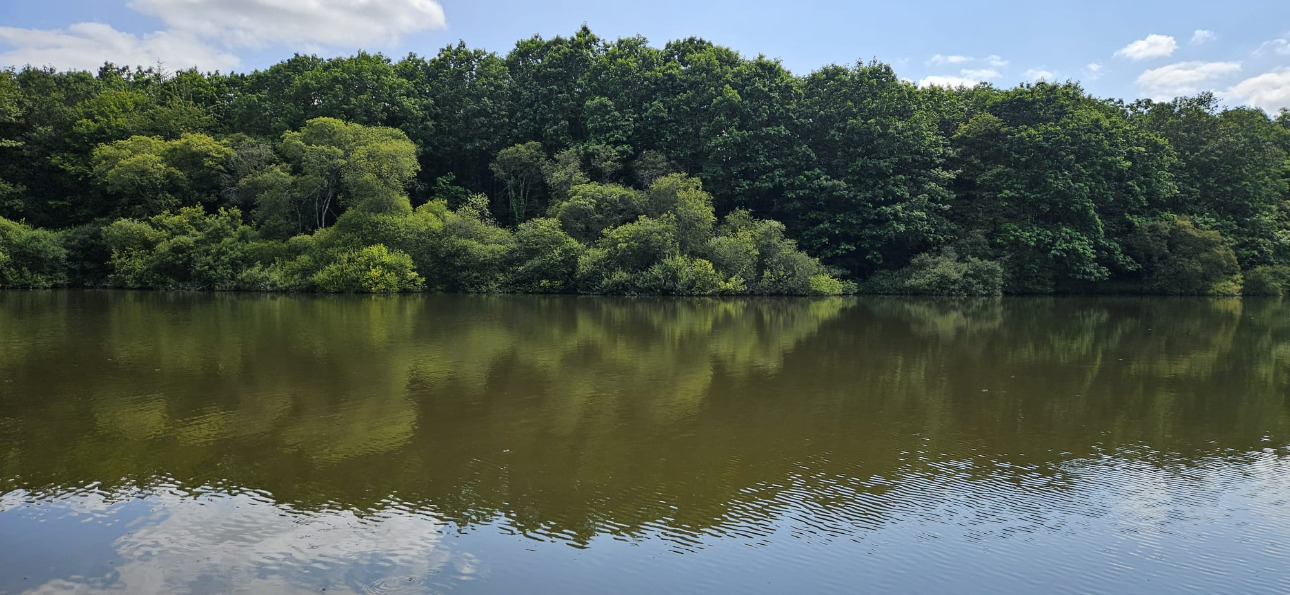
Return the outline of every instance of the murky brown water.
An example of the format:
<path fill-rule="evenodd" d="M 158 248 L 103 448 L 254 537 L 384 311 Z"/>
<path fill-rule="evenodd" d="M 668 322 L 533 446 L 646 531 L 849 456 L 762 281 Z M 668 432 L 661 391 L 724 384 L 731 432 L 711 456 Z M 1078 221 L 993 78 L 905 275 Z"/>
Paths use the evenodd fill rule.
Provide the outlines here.
<path fill-rule="evenodd" d="M 474 296 L 306 297 L 100 292 L 0 293 L 0 592 L 118 591 L 123 592 L 817 592 L 1290 592 L 1290 301 L 1079 298 L 936 301 L 892 299 L 760 300 L 672 300 Z"/>

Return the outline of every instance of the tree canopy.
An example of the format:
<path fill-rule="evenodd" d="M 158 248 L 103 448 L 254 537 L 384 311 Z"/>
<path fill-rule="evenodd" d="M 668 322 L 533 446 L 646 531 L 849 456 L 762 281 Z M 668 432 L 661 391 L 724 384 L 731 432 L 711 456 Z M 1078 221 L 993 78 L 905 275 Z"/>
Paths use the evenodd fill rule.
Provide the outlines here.
<path fill-rule="evenodd" d="M 54 238 L 64 256 L 26 265 L 12 246 L 2 252 L 7 275 L 52 284 L 365 290 L 426 288 L 456 291 L 577 291 L 627 293 L 805 293 L 820 288 L 904 293 L 1237 292 L 1255 270 L 1261 292 L 1290 264 L 1290 115 L 1224 107 L 1211 95 L 1129 103 L 1092 97 L 1075 82 L 1025 84 L 1015 88 L 918 88 L 881 62 L 831 65 L 797 76 L 765 56 L 751 58 L 694 37 L 654 47 L 641 37 L 604 40 L 585 27 L 571 35 L 520 40 L 505 56 L 459 45 L 398 60 L 367 53 L 331 59 L 300 54 L 260 72 L 222 74 L 104 66 L 96 73 L 29 68 L 0 70 L 0 216 L 10 222 L 9 238 Z M 185 276 L 141 277 L 121 269 L 122 225 L 167 230 L 166 217 L 238 220 L 237 241 L 277 246 L 237 264 L 248 281 L 196 282 Z M 402 271 L 402 253 L 413 265 L 390 283 L 313 282 L 316 272 L 365 266 Z M 1179 284 L 1165 284 L 1160 276 L 1185 262 L 1203 269 Z M 50 262 L 64 262 L 63 275 L 29 275 Z"/>

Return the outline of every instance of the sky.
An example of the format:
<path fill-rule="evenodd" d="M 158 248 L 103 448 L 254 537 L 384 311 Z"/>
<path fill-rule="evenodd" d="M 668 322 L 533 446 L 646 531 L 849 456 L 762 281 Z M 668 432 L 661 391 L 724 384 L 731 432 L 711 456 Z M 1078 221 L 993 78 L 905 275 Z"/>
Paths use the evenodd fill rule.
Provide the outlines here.
<path fill-rule="evenodd" d="M 265 68 L 297 52 L 339 57 L 363 49 L 401 57 L 411 52 L 428 56 L 461 39 L 471 46 L 506 54 L 519 39 L 572 33 L 585 23 L 603 39 L 643 35 L 658 47 L 672 39 L 700 37 L 747 55 L 778 59 L 795 74 L 806 74 L 824 65 L 876 60 L 891 64 L 901 77 L 921 85 L 959 85 L 985 81 L 1005 88 L 1032 80 L 1077 80 L 1099 97 L 1168 99 L 1213 90 L 1226 105 L 1253 105 L 1273 113 L 1290 106 L 1290 0 L 1170 0 L 993 1 L 693 0 L 612 1 L 604 0 L 69 0 L 0 0 L 0 67 L 32 65 L 94 70 L 104 62 L 243 72 Z"/>

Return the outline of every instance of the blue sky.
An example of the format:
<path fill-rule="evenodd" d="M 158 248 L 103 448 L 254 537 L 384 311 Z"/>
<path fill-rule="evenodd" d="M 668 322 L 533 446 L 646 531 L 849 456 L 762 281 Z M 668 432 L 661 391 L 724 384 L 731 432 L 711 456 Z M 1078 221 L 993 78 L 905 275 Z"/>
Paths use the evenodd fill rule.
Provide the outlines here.
<path fill-rule="evenodd" d="M 0 0 L 0 66 L 31 64 L 90 69 L 103 62 L 162 64 L 171 69 L 196 65 L 204 70 L 247 71 L 268 66 L 298 51 L 338 56 L 362 49 L 401 56 L 409 52 L 429 54 L 460 39 L 472 46 L 505 53 L 522 37 L 569 34 L 585 23 L 605 39 L 642 34 L 658 45 L 675 38 L 699 36 L 752 56 L 764 53 L 801 75 L 829 63 L 847 64 L 872 58 L 891 63 L 902 77 L 920 84 L 953 84 L 987 81 L 1003 87 L 1038 78 L 1080 80 L 1096 96 L 1165 98 L 1212 89 L 1229 105 L 1253 104 L 1273 112 L 1290 104 L 1290 0 L 1264 0 L 1221 3 L 1181 0 L 987 1 L 863 2 L 800 0 L 790 3 L 759 0 L 656 0 L 652 2 L 472 0 Z"/>

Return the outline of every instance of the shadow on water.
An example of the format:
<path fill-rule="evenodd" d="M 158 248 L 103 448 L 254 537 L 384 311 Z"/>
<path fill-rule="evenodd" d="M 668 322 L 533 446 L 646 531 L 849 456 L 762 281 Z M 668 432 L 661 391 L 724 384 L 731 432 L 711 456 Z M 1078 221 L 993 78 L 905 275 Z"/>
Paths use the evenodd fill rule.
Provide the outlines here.
<path fill-rule="evenodd" d="M 1290 304 L 1277 300 L 1125 298 L 1022 298 L 998 300 L 822 299 L 675 300 L 510 296 L 313 297 L 105 292 L 0 293 L 0 494 L 0 520 L 31 517 L 33 504 L 63 503 L 85 515 L 135 506 L 148 509 L 116 515 L 137 529 L 164 525 L 156 509 L 216 536 L 255 534 L 223 511 L 270 507 L 252 523 L 281 543 L 324 545 L 315 534 L 350 535 L 357 542 L 293 557 L 323 565 L 365 554 L 390 564 L 395 551 L 422 551 L 410 574 L 468 577 L 477 561 L 398 541 L 482 531 L 596 549 L 600 539 L 656 542 L 675 552 L 696 552 L 733 540 L 758 547 L 789 535 L 813 543 L 854 542 L 885 528 L 904 525 L 915 542 L 934 533 L 928 526 L 955 527 L 963 544 L 997 542 L 1014 533 L 1062 535 L 1101 518 L 1136 518 L 1119 501 L 1193 498 L 1195 486 L 1232 487 L 1232 476 L 1287 468 L 1290 429 Z M 103 528 L 121 548 L 164 551 L 200 541 L 191 535 L 138 542 Z M 219 561 L 207 571 L 189 569 L 201 591 L 237 587 L 218 578 Z M 281 551 L 258 543 L 257 572 L 286 564 Z M 100 566 L 117 554 L 81 554 Z M 202 502 L 209 514 L 191 512 L 181 502 Z M 1267 492 L 1267 485 L 1247 482 L 1239 488 Z M 109 570 L 100 586 L 123 580 Z M 24 586 L 0 581 L 0 591 Z"/>

